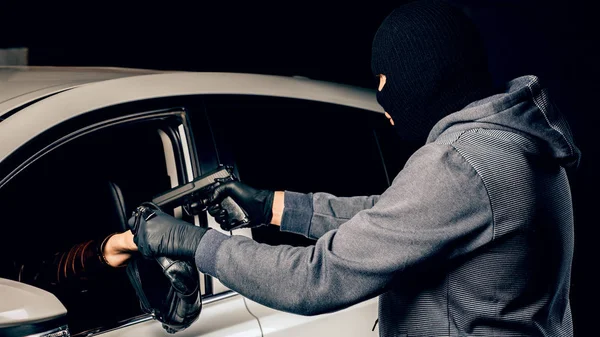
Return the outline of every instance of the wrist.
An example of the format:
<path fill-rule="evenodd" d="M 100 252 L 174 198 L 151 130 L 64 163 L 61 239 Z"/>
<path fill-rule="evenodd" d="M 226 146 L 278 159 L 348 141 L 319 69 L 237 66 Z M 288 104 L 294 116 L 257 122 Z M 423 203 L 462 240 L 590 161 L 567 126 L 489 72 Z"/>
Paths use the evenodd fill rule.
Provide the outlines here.
<path fill-rule="evenodd" d="M 173 255 L 180 255 L 187 258 L 194 258 L 197 250 L 203 237 L 210 228 L 206 228 L 197 226 L 190 224 L 185 224 L 184 239 L 181 244 L 181 249 L 182 250 Z"/>
<path fill-rule="evenodd" d="M 282 218 L 283 214 L 284 204 L 284 200 L 285 192 L 283 191 L 275 191 L 274 194 L 272 209 L 272 215 L 271 224 L 279 226 L 281 225 Z"/>
<path fill-rule="evenodd" d="M 134 236 L 131 230 L 126 230 L 128 231 L 119 234 L 120 245 L 119 247 L 121 248 L 122 252 L 127 253 L 135 252 L 138 250 L 137 246 L 134 241 Z"/>
<path fill-rule="evenodd" d="M 119 233 L 112 234 L 105 238 L 104 242 L 101 245 L 101 260 L 107 265 L 113 267 L 120 267 L 125 265 L 131 256 L 131 252 L 138 250 L 133 242 L 132 235 L 130 231 Z"/>
<path fill-rule="evenodd" d="M 103 253 L 108 254 L 115 254 L 130 253 L 138 250 L 133 240 L 133 235 L 130 230 L 120 233 L 115 234 L 108 238 L 107 242 L 105 244 Z"/>

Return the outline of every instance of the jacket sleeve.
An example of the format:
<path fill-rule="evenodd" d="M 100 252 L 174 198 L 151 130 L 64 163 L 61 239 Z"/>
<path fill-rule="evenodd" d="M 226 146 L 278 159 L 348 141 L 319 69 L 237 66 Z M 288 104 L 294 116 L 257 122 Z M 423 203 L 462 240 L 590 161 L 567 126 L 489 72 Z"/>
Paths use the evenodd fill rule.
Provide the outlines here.
<path fill-rule="evenodd" d="M 427 145 L 414 155 L 373 207 L 359 212 L 336 229 L 328 231 L 310 247 L 274 246 L 258 243 L 246 237 L 225 235 L 210 229 L 202 239 L 196 252 L 196 264 L 201 271 L 216 277 L 225 285 L 254 301 L 276 309 L 304 315 L 313 315 L 339 310 L 383 293 L 392 279 L 403 276 L 403 272 L 413 267 L 432 268 L 450 258 L 470 252 L 491 241 L 493 237 L 493 224 L 488 197 L 484 186 L 476 172 L 452 147 L 444 145 Z"/>
<path fill-rule="evenodd" d="M 100 250 L 103 244 L 110 236 L 94 240 L 90 240 L 73 245 L 67 250 L 57 252 L 53 254 L 34 261 L 29 261 L 20 263 L 14 262 L 17 270 L 15 280 L 33 285 L 51 291 L 57 291 L 60 289 L 74 293 L 86 289 L 88 285 L 88 281 L 93 280 L 97 275 L 105 272 L 113 268 L 107 265 L 101 257 Z"/>
<path fill-rule="evenodd" d="M 284 209 L 280 231 L 296 233 L 312 239 L 317 239 L 327 232 L 336 229 L 361 211 L 373 207 L 379 198 L 378 196 L 336 197 L 327 193 L 314 193 L 304 194 L 290 191 L 286 191 L 284 198 Z"/>

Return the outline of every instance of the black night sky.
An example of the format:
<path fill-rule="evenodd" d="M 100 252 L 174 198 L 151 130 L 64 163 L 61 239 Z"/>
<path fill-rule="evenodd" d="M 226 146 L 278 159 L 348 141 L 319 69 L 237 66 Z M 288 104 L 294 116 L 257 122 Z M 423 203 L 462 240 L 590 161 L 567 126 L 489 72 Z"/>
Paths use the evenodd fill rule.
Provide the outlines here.
<path fill-rule="evenodd" d="M 266 5 L 246 2 L 242 5 L 228 2 L 206 5 L 199 2 L 192 5 L 175 2 L 146 2 L 138 6 L 104 2 L 79 2 L 68 4 L 51 2 L 35 3 L 3 0 L 0 4 L 0 48 L 29 47 L 29 65 L 84 66 L 114 66 L 178 70 L 242 72 L 269 74 L 295 75 L 374 88 L 376 82 L 370 71 L 370 54 L 371 40 L 379 24 L 388 13 L 402 2 L 347 2 L 342 6 L 327 6 L 323 3 L 287 2 Z M 521 75 L 535 74 L 549 87 L 550 93 L 571 124 L 576 141 L 583 154 L 580 169 L 572 178 L 576 217 L 576 252 L 572 285 L 572 305 L 577 336 L 586 336 L 594 329 L 597 310 L 588 309 L 597 306 L 599 277 L 595 273 L 597 252 L 595 239 L 599 237 L 600 232 L 596 216 L 599 167 L 595 163 L 599 154 L 594 140 L 598 90 L 599 60 L 598 17 L 590 1 L 505 1 L 485 0 L 477 1 L 457 0 L 480 28 L 490 54 L 490 68 L 496 81 L 503 82 Z"/>

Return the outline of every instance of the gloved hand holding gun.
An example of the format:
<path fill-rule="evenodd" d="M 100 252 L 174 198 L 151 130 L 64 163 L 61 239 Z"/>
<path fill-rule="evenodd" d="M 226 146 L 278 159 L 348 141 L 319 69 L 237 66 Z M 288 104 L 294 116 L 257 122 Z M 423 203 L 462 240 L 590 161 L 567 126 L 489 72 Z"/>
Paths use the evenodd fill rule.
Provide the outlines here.
<path fill-rule="evenodd" d="M 224 230 L 231 230 L 232 226 L 229 220 L 231 216 L 229 210 L 222 206 L 222 200 L 230 198 L 243 208 L 249 216 L 249 222 L 237 228 L 253 228 L 265 225 L 270 224 L 273 216 L 272 209 L 275 192 L 270 190 L 257 190 L 238 181 L 230 181 L 214 187 L 207 201 L 209 214 L 211 214 Z"/>
<path fill-rule="evenodd" d="M 231 171 L 231 167 L 220 166 L 215 170 L 205 174 L 189 183 L 176 187 L 153 198 L 153 202 L 161 207 L 182 205 L 188 214 L 197 214 L 208 209 L 209 214 L 213 216 L 223 229 L 228 231 L 240 228 L 249 228 L 269 224 L 272 218 L 272 208 L 275 191 L 254 189 L 240 182 Z"/>
<path fill-rule="evenodd" d="M 128 221 L 133 233 L 141 232 L 141 235 L 135 235 L 135 242 L 140 252 L 146 257 L 155 256 L 161 256 L 193 258 L 195 249 L 201 238 L 208 229 L 195 226 L 164 213 L 161 208 L 182 206 L 185 211 L 190 214 L 196 214 L 207 209 L 224 230 L 258 227 L 270 223 L 272 219 L 272 208 L 275 191 L 254 189 L 238 181 L 231 171 L 230 167 L 220 166 L 215 170 L 203 175 L 191 182 L 174 188 L 154 197 L 151 203 L 142 204 L 135 212 L 139 214 Z"/>
<path fill-rule="evenodd" d="M 240 193 L 231 193 L 231 187 L 237 185 L 229 183 L 239 182 L 231 171 L 231 167 L 220 165 L 217 169 L 211 172 L 207 173 L 188 183 L 174 188 L 154 197 L 152 202 L 162 208 L 169 207 L 183 206 L 183 208 L 188 214 L 193 215 L 206 210 L 209 205 L 213 206 L 212 211 L 209 213 L 214 216 L 218 210 L 218 221 L 224 230 L 230 230 L 257 225 L 259 221 L 264 221 L 263 217 L 257 217 L 257 211 L 254 204 L 248 201 L 255 194 L 242 193 L 240 189 L 235 189 Z M 247 212 L 246 208 L 250 210 L 251 217 Z M 241 208 L 239 202 L 243 203 Z"/>
<path fill-rule="evenodd" d="M 231 167 L 220 166 L 219 168 L 200 177 L 189 183 L 174 188 L 154 197 L 151 203 L 142 204 L 136 211 L 139 215 L 129 219 L 129 225 L 133 233 L 142 233 L 135 236 L 135 242 L 140 252 L 146 257 L 155 256 L 163 256 L 187 258 L 193 258 L 195 250 L 201 238 L 208 229 L 195 226 L 164 213 L 160 208 L 182 206 L 187 213 L 194 214 L 206 210 L 214 217 L 223 230 L 232 230 L 240 228 L 251 228 L 269 224 L 273 218 L 272 209 L 275 191 L 255 189 L 240 182 L 231 172 Z"/>
<path fill-rule="evenodd" d="M 215 170 L 203 175 L 191 182 L 173 188 L 154 197 L 151 202 L 144 203 L 138 207 L 127 223 L 134 234 L 134 240 L 140 252 L 146 257 L 163 256 L 175 258 L 193 258 L 197 246 L 201 238 L 208 229 L 196 226 L 174 217 L 162 211 L 162 208 L 172 208 L 180 206 L 191 216 L 207 209 L 209 200 L 214 195 L 213 191 L 222 184 L 238 180 L 231 172 L 231 167 L 220 166 Z M 230 198 L 220 197 L 218 208 L 222 210 L 219 223 L 226 228 L 239 228 L 248 224 L 250 220 L 246 212 L 241 208 Z"/>

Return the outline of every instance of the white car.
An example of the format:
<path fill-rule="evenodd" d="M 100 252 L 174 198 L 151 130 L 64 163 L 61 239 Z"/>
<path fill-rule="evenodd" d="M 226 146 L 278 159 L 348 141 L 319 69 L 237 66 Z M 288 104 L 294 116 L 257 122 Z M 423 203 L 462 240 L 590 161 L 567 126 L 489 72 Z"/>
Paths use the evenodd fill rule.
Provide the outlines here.
<path fill-rule="evenodd" d="M 189 181 L 221 164 L 233 166 L 239 179 L 253 187 L 304 192 L 328 192 L 341 196 L 381 194 L 403 164 L 410 150 L 398 143 L 375 97 L 375 90 L 296 77 L 233 73 L 174 72 L 112 68 L 0 67 L 0 202 L 2 229 L 0 259 L 35 259 L 47 252 L 55 251 L 84 240 L 113 232 L 115 215 L 119 210 L 114 194 L 121 193 L 127 215 L 140 203 L 165 190 Z M 270 309 L 238 294 L 207 275 L 201 275 L 203 310 L 194 324 L 176 336 L 377 336 L 377 297 L 333 313 L 315 316 L 301 316 Z M 73 303 L 65 303 L 71 335 L 79 336 L 171 336 L 150 316 L 142 312 L 135 294 L 124 273 L 116 271 L 99 279 L 94 290 L 81 293 Z M 268 227 L 233 231 L 234 235 L 246 235 L 266 244 L 310 245 L 309 239 Z M 176 209 L 178 216 L 196 224 L 221 230 L 212 217 L 203 214 L 192 218 Z"/>

